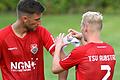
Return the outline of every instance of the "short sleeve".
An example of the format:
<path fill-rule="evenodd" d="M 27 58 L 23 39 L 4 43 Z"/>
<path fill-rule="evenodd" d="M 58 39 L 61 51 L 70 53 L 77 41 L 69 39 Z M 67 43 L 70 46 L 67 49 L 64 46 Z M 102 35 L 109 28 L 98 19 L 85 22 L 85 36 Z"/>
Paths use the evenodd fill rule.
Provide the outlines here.
<path fill-rule="evenodd" d="M 67 70 L 68 69 L 74 66 L 75 66 L 80 63 L 81 59 L 81 50 L 80 52 L 79 48 L 74 48 L 76 49 L 72 50 L 72 52 L 65 58 L 59 62 L 63 69 Z"/>
<path fill-rule="evenodd" d="M 53 53 L 55 50 L 54 38 L 48 30 L 43 27 L 40 27 L 39 32 L 40 32 L 42 41 L 44 46 L 47 50 L 48 51 L 53 55 Z"/>

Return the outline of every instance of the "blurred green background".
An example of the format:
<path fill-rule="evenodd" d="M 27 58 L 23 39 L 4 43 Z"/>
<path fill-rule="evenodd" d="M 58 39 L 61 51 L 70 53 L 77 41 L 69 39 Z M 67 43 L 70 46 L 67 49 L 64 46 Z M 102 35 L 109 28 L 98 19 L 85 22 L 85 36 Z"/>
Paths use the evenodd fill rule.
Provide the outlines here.
<path fill-rule="evenodd" d="M 91 10 L 103 12 L 108 13 L 119 13 L 120 11 L 120 0 L 37 0 L 46 7 L 45 15 L 46 14 L 59 14 L 70 13 L 68 14 L 74 13 L 87 12 L 85 11 Z M 16 6 L 19 0 L 0 0 L 0 12 L 4 12 L 7 11 L 11 12 L 15 10 L 16 8 Z"/>
<path fill-rule="evenodd" d="M 119 44 L 120 36 L 120 15 L 120 0 L 37 0 L 39 1 L 44 5 L 46 9 L 42 18 L 42 25 L 49 30 L 54 37 L 55 37 L 61 32 L 66 33 L 67 35 L 67 31 L 69 28 L 73 28 L 79 31 L 80 31 L 80 25 L 81 17 L 83 13 L 90 10 L 93 11 L 98 11 L 102 13 L 104 17 L 103 24 L 104 25 L 103 28 L 102 35 L 101 37 L 103 41 L 107 42 L 113 46 L 115 50 L 116 58 L 117 62 L 115 67 L 115 71 L 113 80 L 120 80 L 120 69 L 119 71 L 120 63 L 120 47 L 119 49 L 120 43 Z M 16 19 L 16 14 L 15 10 L 17 3 L 20 0 L 0 0 L 0 28 L 2 28 L 10 24 L 14 23 L 14 22 Z M 57 80 L 57 75 L 52 74 L 51 69 L 52 60 L 52 56 L 45 50 L 44 56 L 45 64 L 45 76 L 46 80 Z M 73 68 L 69 70 L 68 80 L 75 80 L 75 68 Z M 65 50 L 67 54 L 74 48 L 72 45 L 69 45 Z M 0 80 L 2 80 L 2 78 L 0 78 Z"/>

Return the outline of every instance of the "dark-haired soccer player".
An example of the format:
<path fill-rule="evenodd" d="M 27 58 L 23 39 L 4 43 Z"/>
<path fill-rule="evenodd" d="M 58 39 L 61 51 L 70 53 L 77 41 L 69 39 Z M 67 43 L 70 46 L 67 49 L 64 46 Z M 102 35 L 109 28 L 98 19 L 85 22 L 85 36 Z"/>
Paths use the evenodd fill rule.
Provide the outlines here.
<path fill-rule="evenodd" d="M 45 47 L 52 55 L 54 51 L 54 43 L 52 35 L 47 31 L 44 27 L 40 26 L 41 20 L 40 21 L 43 11 L 44 11 L 44 7 L 38 2 L 35 0 L 20 0 L 20 1 L 17 6 L 17 18 L 16 22 L 11 25 L 9 25 L 4 28 L 0 30 L 0 64 L 2 75 L 3 80 L 44 80 L 44 70 L 43 51 L 43 47 Z M 59 77 L 60 79 L 61 80 L 66 80 L 66 76 L 65 78 L 64 75 Z"/>
<path fill-rule="evenodd" d="M 76 66 L 76 80 L 112 80 L 113 76 L 116 59 L 115 58 L 114 50 L 112 46 L 102 41 L 101 41 L 100 37 L 100 33 L 102 28 L 102 20 L 103 18 L 101 14 L 97 12 L 87 12 L 84 14 L 83 15 L 81 23 L 81 29 L 82 35 L 79 35 L 79 33 L 73 30 L 69 30 L 75 35 L 73 36 L 77 36 L 77 38 L 83 40 L 84 38 L 84 42 L 83 45 L 80 46 L 75 48 L 66 58 L 62 59 L 60 59 L 60 52 L 64 49 L 62 49 L 65 44 L 64 44 L 62 40 L 64 36 L 63 34 L 60 34 L 56 40 L 56 45 L 55 52 L 54 56 L 52 69 L 53 73 L 58 73 L 68 69 L 74 66 Z"/>

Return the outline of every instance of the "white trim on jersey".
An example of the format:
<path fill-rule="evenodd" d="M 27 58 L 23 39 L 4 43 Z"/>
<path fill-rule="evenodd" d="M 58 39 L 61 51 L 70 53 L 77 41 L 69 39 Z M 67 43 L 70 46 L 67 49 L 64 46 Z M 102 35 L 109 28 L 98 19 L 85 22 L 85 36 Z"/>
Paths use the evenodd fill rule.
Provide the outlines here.
<path fill-rule="evenodd" d="M 54 44 L 50 46 L 49 51 L 50 53 L 51 50 L 55 45 L 56 44 Z"/>

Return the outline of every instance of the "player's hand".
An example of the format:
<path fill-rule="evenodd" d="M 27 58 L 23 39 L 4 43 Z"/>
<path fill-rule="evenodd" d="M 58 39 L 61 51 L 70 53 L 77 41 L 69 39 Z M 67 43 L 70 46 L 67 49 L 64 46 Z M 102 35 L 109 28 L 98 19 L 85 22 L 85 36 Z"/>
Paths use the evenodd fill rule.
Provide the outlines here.
<path fill-rule="evenodd" d="M 69 29 L 68 32 L 70 34 L 74 37 L 76 37 L 79 41 L 80 39 L 81 45 L 86 45 L 87 43 L 87 42 L 84 38 L 82 34 L 82 33 L 79 32 L 73 29 Z"/>
<path fill-rule="evenodd" d="M 66 43 L 65 45 L 63 41 L 64 35 L 64 33 L 60 33 L 59 35 L 55 40 L 56 49 L 57 48 L 61 48 L 66 45 Z"/>
<path fill-rule="evenodd" d="M 79 40 L 81 40 L 83 36 L 82 33 L 79 32 L 73 29 L 69 29 L 68 32 L 70 34 L 74 37 L 78 39 Z"/>

